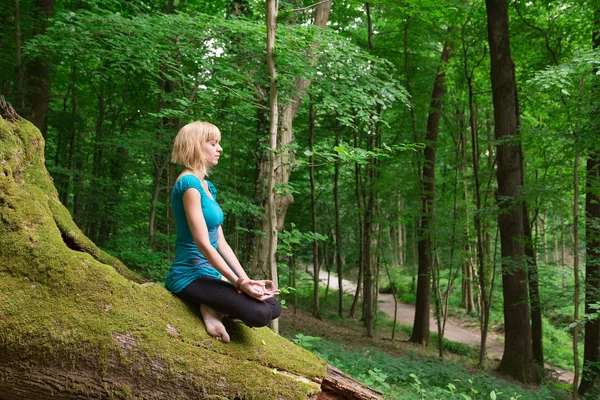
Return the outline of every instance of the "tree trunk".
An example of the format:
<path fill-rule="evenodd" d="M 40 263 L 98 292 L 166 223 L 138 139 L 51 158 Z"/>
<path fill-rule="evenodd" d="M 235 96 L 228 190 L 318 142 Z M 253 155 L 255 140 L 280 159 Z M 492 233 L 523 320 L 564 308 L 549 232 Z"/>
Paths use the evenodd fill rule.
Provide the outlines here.
<path fill-rule="evenodd" d="M 149 229 L 148 234 L 148 242 L 152 250 L 155 251 L 157 250 L 156 235 L 156 226 L 155 222 L 156 218 L 156 207 L 158 200 L 160 192 L 160 187 L 162 180 L 163 173 L 167 166 L 170 159 L 170 154 L 165 157 L 165 158 L 161 164 L 158 164 L 157 160 L 153 160 L 154 162 L 153 186 L 150 204 Z"/>
<path fill-rule="evenodd" d="M 542 244 L 543 259 L 546 264 L 548 264 L 549 260 L 548 252 L 547 235 L 547 227 L 546 220 L 547 216 L 548 215 L 544 214 L 538 218 L 541 238 Z"/>
<path fill-rule="evenodd" d="M 528 214 L 526 202 L 523 202 L 523 222 L 525 238 L 526 253 L 528 265 L 529 296 L 531 308 L 532 349 L 534 361 L 536 362 L 539 371 L 544 371 L 543 337 L 542 315 L 538 274 L 537 259 L 535 250 L 533 244 L 532 232 Z"/>
<path fill-rule="evenodd" d="M 293 120 L 301 106 L 304 95 L 311 83 L 311 79 L 304 79 L 298 76 L 295 80 L 295 95 L 285 104 L 280 106 L 281 110 L 279 114 L 280 124 L 279 134 L 277 140 L 278 148 L 273 148 L 274 157 L 272 161 L 275 167 L 273 178 L 273 187 L 278 187 L 284 192 L 295 162 L 295 155 L 290 145 L 293 140 Z M 252 248 L 253 255 L 248 267 L 250 272 L 267 271 L 269 242 L 267 237 L 255 236 Z M 276 213 L 276 231 L 281 231 L 284 226 L 285 217 L 288 207 L 293 201 L 292 193 L 276 193 L 274 197 L 274 209 Z M 329 18 L 332 2 L 328 1 L 317 4 L 315 11 L 314 25 L 325 30 Z M 265 199 L 270 192 L 264 187 L 263 183 L 267 176 L 266 158 L 261 158 L 259 168 L 259 175 L 257 181 L 257 198 Z M 262 219 L 259 224 L 259 228 L 264 232 L 268 232 L 270 223 L 267 213 L 264 213 Z M 313 55 L 306 55 L 311 58 L 311 62 L 316 62 Z"/>
<path fill-rule="evenodd" d="M 275 193 L 274 189 L 276 176 L 276 158 L 278 122 L 278 88 L 277 75 L 274 51 L 278 9 L 277 0 L 267 0 L 266 5 L 267 46 L 267 62 L 270 79 L 270 87 L 269 96 L 270 114 L 269 137 L 270 139 L 268 184 L 267 191 L 267 199 L 268 227 L 267 234 L 268 248 L 267 261 L 269 266 L 270 276 L 274 288 L 278 289 L 278 277 L 276 259 L 278 223 L 277 211 L 275 201 Z M 276 333 L 278 333 L 278 320 L 273 320 L 272 325 Z"/>
<path fill-rule="evenodd" d="M 357 286 L 350 312 L 350 318 L 356 318 L 359 298 L 363 282 L 365 261 L 364 260 L 364 220 L 361 214 L 359 212 L 358 224 L 359 222 L 359 258 L 358 256 L 359 266 Z M 363 210 L 364 208 L 361 195 L 360 184 L 360 167 L 358 163 L 355 163 L 355 194 L 357 201 L 357 206 L 359 210 Z M 355 148 L 357 141 L 355 137 Z"/>
<path fill-rule="evenodd" d="M 466 44 L 463 39 L 464 74 L 467 79 L 469 94 L 469 120 L 471 135 L 472 165 L 475 187 L 475 203 L 476 209 L 474 215 L 474 224 L 476 235 L 476 253 L 478 273 L 479 293 L 479 311 L 480 332 L 481 338 L 478 364 L 480 368 L 483 368 L 486 360 L 486 347 L 489 319 L 489 306 L 487 302 L 487 289 L 485 265 L 484 238 L 481 216 L 481 210 L 482 206 L 481 201 L 481 186 L 479 174 L 479 159 L 480 155 L 477 131 L 477 122 L 475 118 L 475 112 L 473 86 L 472 81 L 473 77 L 473 73 L 468 71 L 467 64 L 467 49 Z M 491 238 L 487 238 L 489 253 L 491 246 Z M 492 152 L 490 147 L 488 147 L 489 159 L 492 159 Z M 492 143 L 491 138 L 488 138 L 488 146 Z M 491 171 L 493 167 L 489 164 Z"/>
<path fill-rule="evenodd" d="M 432 231 L 433 227 L 435 200 L 435 173 L 436 145 L 438 136 L 441 113 L 442 99 L 445 92 L 445 83 L 446 65 L 450 57 L 453 47 L 447 40 L 443 47 L 440 63 L 438 67 L 435 79 L 427 125 L 426 146 L 424 153 L 425 162 L 423 167 L 422 186 L 422 211 L 418 242 L 418 271 L 416 304 L 412 335 L 409 341 L 429 345 L 430 341 L 429 323 L 430 319 L 430 285 L 433 255 Z"/>
<path fill-rule="evenodd" d="M 15 32 L 14 41 L 15 45 L 15 98 L 17 99 L 18 109 L 17 111 L 23 113 L 25 108 L 24 88 L 23 77 L 22 48 L 21 16 L 20 7 L 20 0 L 14 0 L 14 10 Z"/>
<path fill-rule="evenodd" d="M 312 232 L 316 234 L 317 232 L 317 222 L 316 201 L 315 188 L 314 165 L 314 159 L 313 155 L 314 147 L 314 129 L 315 113 L 313 107 L 312 97 L 309 103 L 309 140 L 309 150 L 311 154 L 309 157 L 309 172 L 310 188 L 311 208 Z M 316 238 L 312 241 L 313 284 L 313 317 L 320 318 L 319 297 L 320 267 L 318 253 L 318 242 Z"/>
<path fill-rule="evenodd" d="M 586 315 L 597 311 L 592 307 L 600 301 L 600 230 L 599 226 L 600 220 L 600 151 L 593 149 L 588 153 L 587 168 L 586 195 L 586 274 L 585 309 Z M 588 320 L 585 325 L 584 361 L 581 384 L 578 389 L 580 394 L 588 394 L 600 389 L 600 349 L 600 319 Z"/>
<path fill-rule="evenodd" d="M 27 75 L 27 98 L 29 106 L 29 110 L 27 117 L 38 129 L 42 130 L 45 120 L 50 97 L 49 95 L 50 81 L 49 82 L 50 67 L 45 60 L 37 58 L 30 61 L 25 67 Z M 44 34 L 47 26 L 47 20 L 54 11 L 55 0 L 35 0 L 34 31 L 34 37 L 39 34 Z"/>
<path fill-rule="evenodd" d="M 524 230 L 522 212 L 522 207 L 515 207 L 515 202 L 520 194 L 522 173 L 520 141 L 515 144 L 518 139 L 517 120 L 516 86 L 514 68 L 510 53 L 508 18 L 508 0 L 486 0 L 488 28 L 488 39 L 490 48 L 492 85 L 496 139 L 500 142 L 497 146 L 497 175 L 500 212 L 498 219 L 501 239 L 502 273 L 504 300 L 505 346 L 499 369 L 502 373 L 509 375 L 522 382 L 533 382 L 538 380 L 531 347 L 531 332 L 526 269 L 526 258 L 524 244 Z"/>
<path fill-rule="evenodd" d="M 339 182 L 340 160 L 336 158 L 334 169 L 334 185 L 333 190 L 335 214 L 335 243 L 336 261 L 338 280 L 338 316 L 343 317 L 344 300 L 343 279 L 343 266 L 341 252 L 342 247 L 341 244 L 341 230 L 340 217 L 339 194 Z M 337 128 L 335 135 L 335 147 L 339 146 L 340 142 L 340 130 Z"/>
<path fill-rule="evenodd" d="M 591 142 L 593 147 L 589 150 L 587 162 L 586 199 L 586 268 L 585 309 L 586 315 L 596 312 L 593 306 L 600 301 L 600 163 L 600 150 L 595 146 L 596 142 Z M 600 318 L 586 321 L 585 328 L 584 359 L 581 383 L 578 390 L 580 394 L 598 394 L 600 390 Z M 595 31 L 593 35 L 593 45 L 594 49 L 600 48 L 600 9 L 595 9 Z M 596 86 L 594 93 L 598 94 L 599 90 Z M 600 137 L 596 129 L 596 138 Z"/>
<path fill-rule="evenodd" d="M 574 311 L 573 320 L 578 322 L 579 318 L 580 293 L 579 270 L 579 231 L 578 227 L 579 215 L 579 153 L 577 140 L 575 140 L 575 152 L 574 163 L 573 184 L 574 188 L 573 207 L 573 250 L 574 254 L 573 261 L 574 287 Z M 579 380 L 579 365 L 578 346 L 579 326 L 577 323 L 572 330 L 572 341 L 574 373 L 572 396 L 573 400 L 577 399 L 577 384 Z"/>

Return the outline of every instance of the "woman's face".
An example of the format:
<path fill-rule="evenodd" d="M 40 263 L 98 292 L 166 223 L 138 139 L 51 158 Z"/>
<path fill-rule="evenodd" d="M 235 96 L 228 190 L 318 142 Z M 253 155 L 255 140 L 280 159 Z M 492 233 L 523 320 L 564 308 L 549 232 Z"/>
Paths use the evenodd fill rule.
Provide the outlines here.
<path fill-rule="evenodd" d="M 218 140 L 210 140 L 205 143 L 203 148 L 204 156 L 208 166 L 213 166 L 217 165 L 220 157 L 220 154 L 223 150 Z"/>

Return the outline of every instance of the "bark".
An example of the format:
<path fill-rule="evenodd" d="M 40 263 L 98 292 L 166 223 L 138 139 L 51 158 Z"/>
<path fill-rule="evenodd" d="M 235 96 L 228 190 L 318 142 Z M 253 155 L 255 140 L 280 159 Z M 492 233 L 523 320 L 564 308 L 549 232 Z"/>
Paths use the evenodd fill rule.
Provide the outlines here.
<path fill-rule="evenodd" d="M 45 60 L 38 58 L 30 61 L 25 67 L 27 82 L 27 102 L 29 106 L 27 117 L 38 129 L 42 130 L 45 120 L 48 106 L 50 98 L 49 94 L 50 82 L 50 67 Z M 34 37 L 39 34 L 44 34 L 47 26 L 47 19 L 52 15 L 54 8 L 55 0 L 36 0 L 35 5 L 34 26 Z"/>
<path fill-rule="evenodd" d="M 538 218 L 539 223 L 539 227 L 542 244 L 542 249 L 543 259 L 546 264 L 549 262 L 548 250 L 547 237 L 547 232 L 546 215 L 543 215 Z"/>
<path fill-rule="evenodd" d="M 20 0 L 14 0 L 15 35 L 14 39 L 15 45 L 15 88 L 18 111 L 23 112 L 25 107 L 24 98 L 23 70 L 22 55 L 22 42 L 21 23 Z"/>
<path fill-rule="evenodd" d="M 269 71 L 270 81 L 269 101 L 270 113 L 269 136 L 270 140 L 268 185 L 267 190 L 267 199 L 268 228 L 267 233 L 268 247 L 267 260 L 270 273 L 270 277 L 274 288 L 278 288 L 278 279 L 276 259 L 277 241 L 277 220 L 278 218 L 276 209 L 274 188 L 275 184 L 276 164 L 276 158 L 275 149 L 277 149 L 278 111 L 278 88 L 274 49 L 275 43 L 275 34 L 277 23 L 277 0 L 267 0 L 266 5 L 267 45 L 267 63 Z M 278 333 L 278 320 L 273 320 L 273 327 L 276 333 Z"/>
<path fill-rule="evenodd" d="M 302 99 L 311 83 L 311 79 L 303 79 L 298 76 L 295 80 L 295 95 L 287 102 L 280 106 L 281 110 L 278 114 L 280 128 L 277 139 L 277 150 L 272 160 L 275 167 L 273 177 L 273 186 L 286 187 L 295 162 L 295 155 L 290 145 L 293 140 L 293 121 L 302 104 Z M 269 258 L 269 242 L 267 237 L 258 236 L 254 238 L 252 258 L 248 267 L 251 272 L 266 271 Z M 284 226 L 285 218 L 288 208 L 293 201 L 293 197 L 290 193 L 274 194 L 274 209 L 276 213 L 276 231 L 281 231 Z M 315 11 L 314 25 L 325 30 L 329 17 L 332 1 L 317 4 Z M 268 177 L 266 173 L 268 170 L 265 158 L 261 158 L 259 168 L 259 175 L 257 181 L 257 198 L 264 200 L 269 192 L 263 183 Z M 269 232 L 270 219 L 265 211 L 258 227 L 264 232 Z M 311 58 L 312 62 L 316 61 L 314 55 L 307 54 L 307 57 Z"/>
<path fill-rule="evenodd" d="M 528 265 L 528 272 L 529 294 L 531 309 L 532 350 L 534 360 L 537 365 L 539 370 L 543 371 L 544 367 L 543 338 L 543 331 L 540 292 L 538 278 L 538 270 L 536 253 L 533 244 L 532 232 L 527 209 L 527 205 L 523 201 L 523 224 L 524 228 L 526 253 Z"/>
<path fill-rule="evenodd" d="M 340 217 L 339 194 L 339 182 L 340 160 L 336 158 L 334 169 L 334 185 L 333 190 L 335 214 L 335 231 L 336 261 L 338 280 L 338 316 L 343 317 L 344 300 L 343 281 L 343 266 L 341 252 L 341 230 Z M 335 145 L 339 147 L 340 141 L 340 129 L 336 130 Z"/>
<path fill-rule="evenodd" d="M 358 219 L 359 227 L 359 256 L 358 258 L 359 266 L 357 286 L 350 311 L 350 318 L 356 318 L 359 298 L 363 284 L 364 270 L 365 261 L 364 260 L 364 220 L 360 214 Z M 355 196 L 357 200 L 357 204 L 358 210 L 364 210 L 360 187 L 360 166 L 355 162 Z M 357 147 L 357 141 L 355 137 L 355 147 Z"/>
<path fill-rule="evenodd" d="M 364 312 L 363 316 L 367 329 L 367 336 L 372 338 L 374 334 L 374 306 L 373 255 L 372 242 L 374 235 L 374 225 L 373 221 L 375 204 L 375 183 L 376 179 L 375 174 L 375 160 L 370 159 L 366 171 L 367 186 L 365 195 L 366 199 L 364 211 L 363 237 L 362 244 L 364 249 L 362 252 L 364 265 L 363 269 L 364 273 Z M 367 151 L 373 151 L 374 147 L 373 142 L 374 140 L 373 135 L 368 135 L 367 142 Z"/>
<path fill-rule="evenodd" d="M 314 159 L 313 155 L 314 145 L 314 127 L 315 115 L 313 107 L 312 98 L 309 104 L 309 150 L 311 154 L 309 157 L 309 172 L 310 188 L 311 208 L 312 230 L 313 233 L 317 233 L 317 222 L 316 201 L 315 188 L 314 165 Z M 319 301 L 319 281 L 320 267 L 318 257 L 318 240 L 315 238 L 312 243 L 313 280 L 313 316 L 319 318 L 320 314 Z"/>
<path fill-rule="evenodd" d="M 505 346 L 499 369 L 502 373 L 509 375 L 522 382 L 533 382 L 538 380 L 531 347 L 531 332 L 528 296 L 522 207 L 514 207 L 521 190 L 522 167 L 520 162 L 521 148 L 517 126 L 516 86 L 514 68 L 510 53 L 508 21 L 508 0 L 486 0 L 487 17 L 491 64 L 491 77 L 493 96 L 495 128 L 496 138 L 499 142 L 497 146 L 497 175 L 500 212 L 498 219 L 501 239 L 502 273 L 504 300 Z"/>
<path fill-rule="evenodd" d="M 558 226 L 556 222 L 555 214 L 552 214 L 553 244 L 554 249 L 553 250 L 554 264 L 558 266 L 560 262 L 559 255 L 558 235 L 559 229 L 558 231 Z"/>
<path fill-rule="evenodd" d="M 486 349 L 487 335 L 489 323 L 489 306 L 487 303 L 487 294 L 488 292 L 486 280 L 484 242 L 483 230 L 481 216 L 481 185 L 479 177 L 479 146 L 474 113 L 472 75 L 467 72 L 466 63 L 466 47 L 463 40 L 463 49 L 465 56 L 465 75 L 467 76 L 469 92 L 470 123 L 471 133 L 472 161 L 472 165 L 475 184 L 475 201 L 476 209 L 474 217 L 474 225 L 476 233 L 476 252 L 478 271 L 480 314 L 480 329 L 481 339 L 478 365 L 483 368 L 486 358 Z M 491 244 L 491 239 L 488 238 L 487 242 Z M 490 151 L 490 158 L 493 156 Z M 491 139 L 487 142 L 491 143 Z"/>
<path fill-rule="evenodd" d="M 574 287 L 574 313 L 573 320 L 578 322 L 579 318 L 580 293 L 579 270 L 579 232 L 578 228 L 579 214 L 579 151 L 577 148 L 577 141 L 575 141 L 575 155 L 574 162 L 573 185 L 574 189 L 573 204 L 573 250 L 574 254 L 573 261 Z M 572 400 L 577 399 L 577 384 L 579 380 L 579 365 L 578 346 L 579 326 L 577 323 L 573 329 L 572 336 L 573 361 L 574 365 L 574 376 L 572 388 Z"/>
<path fill-rule="evenodd" d="M 0 350 L 0 392 L 3 399 L 44 399 L 50 397 L 58 399 L 108 398 L 185 399 L 244 398 L 285 399 L 313 399 L 320 391 L 319 382 L 326 374 L 326 365 L 322 360 L 272 333 L 268 328 L 254 329 L 233 322 L 227 325 L 235 345 L 219 343 L 207 335 L 197 315 L 182 302 L 158 285 L 145 284 L 119 261 L 101 251 L 79 230 L 62 204 L 44 166 L 44 142 L 38 129 L 26 121 L 8 122 L 16 116 L 0 103 L 0 152 L 3 162 L 0 166 L 0 297 L 0 336 L 3 340 Z"/>
<path fill-rule="evenodd" d="M 585 311 L 587 315 L 597 311 L 591 308 L 600 301 L 600 151 L 593 146 L 589 152 L 587 161 L 586 200 L 586 276 L 585 299 Z M 598 394 L 600 390 L 600 317 L 593 320 L 587 321 L 585 325 L 584 357 L 581 383 L 578 390 L 580 394 Z M 594 49 L 600 48 L 600 10 L 595 10 L 595 31 L 593 37 L 593 45 Z M 595 136 L 600 137 L 596 129 Z M 599 88 L 595 88 L 596 95 Z"/>
<path fill-rule="evenodd" d="M 153 186 L 150 204 L 149 229 L 148 240 L 150 246 L 153 251 L 157 251 L 156 234 L 156 227 L 155 223 L 156 217 L 156 207 L 159 197 L 162 177 L 170 159 L 170 155 L 167 155 L 162 162 L 163 163 L 158 164 L 157 160 L 153 160 L 154 162 Z"/>
<path fill-rule="evenodd" d="M 585 311 L 588 315 L 597 311 L 591 307 L 600 301 L 600 198 L 600 152 L 595 149 L 589 152 L 587 164 L 586 199 L 586 277 L 585 300 Z M 587 394 L 600 389 L 600 318 L 585 323 L 584 362 L 581 382 L 579 389 L 579 394 Z"/>
<path fill-rule="evenodd" d="M 428 345 L 430 341 L 429 325 L 430 309 L 431 272 L 433 261 L 432 233 L 435 202 L 435 171 L 436 149 L 441 114 L 442 100 L 446 89 L 445 85 L 446 65 L 450 57 L 453 47 L 450 42 L 446 41 L 443 47 L 440 63 L 436 73 L 427 125 L 426 146 L 424 150 L 425 161 L 423 166 L 422 187 L 422 205 L 421 222 L 419 230 L 418 247 L 418 273 L 415 315 L 412 334 L 409 341 Z"/>

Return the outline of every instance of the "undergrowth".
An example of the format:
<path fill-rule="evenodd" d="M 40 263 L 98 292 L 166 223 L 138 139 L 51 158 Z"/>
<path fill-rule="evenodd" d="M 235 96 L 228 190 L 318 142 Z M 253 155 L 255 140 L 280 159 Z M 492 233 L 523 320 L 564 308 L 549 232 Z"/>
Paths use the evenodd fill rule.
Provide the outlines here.
<path fill-rule="evenodd" d="M 329 363 L 366 384 L 384 393 L 386 399 L 501 399 L 540 400 L 561 399 L 564 392 L 544 386 L 534 392 L 507 383 L 484 373 L 468 371 L 461 365 L 450 361 L 440 362 L 437 357 L 421 358 L 415 354 L 410 353 L 403 357 L 392 357 L 374 348 L 362 349 L 347 349 L 341 344 L 302 335 L 297 343 L 309 349 L 322 357 Z"/>
<path fill-rule="evenodd" d="M 415 350 L 410 350 L 402 356 L 388 354 L 375 346 L 376 342 L 365 337 L 363 343 L 356 341 L 349 346 L 341 336 L 334 339 L 324 331 L 323 336 L 331 339 L 320 339 L 318 329 L 306 326 L 300 327 L 301 333 L 291 333 L 292 338 L 297 344 L 310 350 L 322 357 L 328 362 L 358 380 L 384 393 L 385 399 L 495 399 L 546 400 L 566 398 L 567 394 L 560 386 L 544 386 L 532 389 L 526 389 L 494 377 L 484 372 L 470 370 L 460 363 L 448 360 L 442 361 L 437 357 L 420 355 Z M 341 317 L 337 315 L 338 292 L 329 290 L 326 298 L 324 288 L 320 288 L 321 320 L 349 328 L 361 328 L 359 306 L 356 320 Z M 468 365 L 477 357 L 477 350 L 463 344 L 444 340 L 445 352 L 456 354 Z M 312 282 L 305 278 L 301 278 L 296 292 L 298 308 L 308 310 L 312 308 Z M 376 327 L 378 332 L 388 334 L 391 330 L 393 322 L 386 318 L 382 312 L 376 316 Z M 402 338 L 411 334 L 411 326 L 398 324 L 397 330 Z M 345 296 L 345 316 L 347 316 L 353 296 Z M 437 335 L 432 331 L 431 336 L 433 349 L 437 348 Z M 549 345 L 547 353 L 552 354 L 552 346 L 558 351 L 564 346 Z M 560 339 L 560 335 L 550 336 L 552 343 Z"/>

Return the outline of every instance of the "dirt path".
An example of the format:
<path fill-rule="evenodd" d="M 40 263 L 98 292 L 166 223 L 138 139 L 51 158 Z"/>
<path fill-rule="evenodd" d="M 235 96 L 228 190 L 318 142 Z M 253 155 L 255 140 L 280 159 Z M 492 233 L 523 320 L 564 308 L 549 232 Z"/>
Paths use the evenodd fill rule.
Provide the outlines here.
<path fill-rule="evenodd" d="M 449 317 L 446 323 L 444 337 L 451 341 L 467 344 L 472 347 L 479 347 L 481 339 L 478 326 L 470 326 L 463 321 Z M 498 339 L 499 335 L 489 332 L 487 339 L 487 354 L 489 358 L 496 359 L 501 359 L 504 347 L 504 344 Z M 406 325 L 412 325 L 414 321 L 415 310 L 415 306 L 410 304 L 398 303 L 396 315 L 398 323 Z M 393 320 L 395 304 L 393 295 L 380 293 L 378 296 L 378 308 Z M 565 371 L 553 366 L 546 364 L 546 366 L 558 380 L 568 383 L 572 383 L 575 375 L 569 371 Z M 350 281 L 344 279 L 342 282 L 344 292 L 350 294 L 354 295 L 356 288 L 356 284 Z M 338 282 L 337 275 L 332 273 L 330 280 L 330 288 L 334 290 L 338 290 Z M 323 285 L 327 285 L 328 276 L 327 272 L 321 270 L 319 274 L 319 280 Z M 434 317 L 430 316 L 430 330 L 437 333 L 437 323 Z M 308 272 L 313 274 L 312 265 L 308 267 Z"/>

